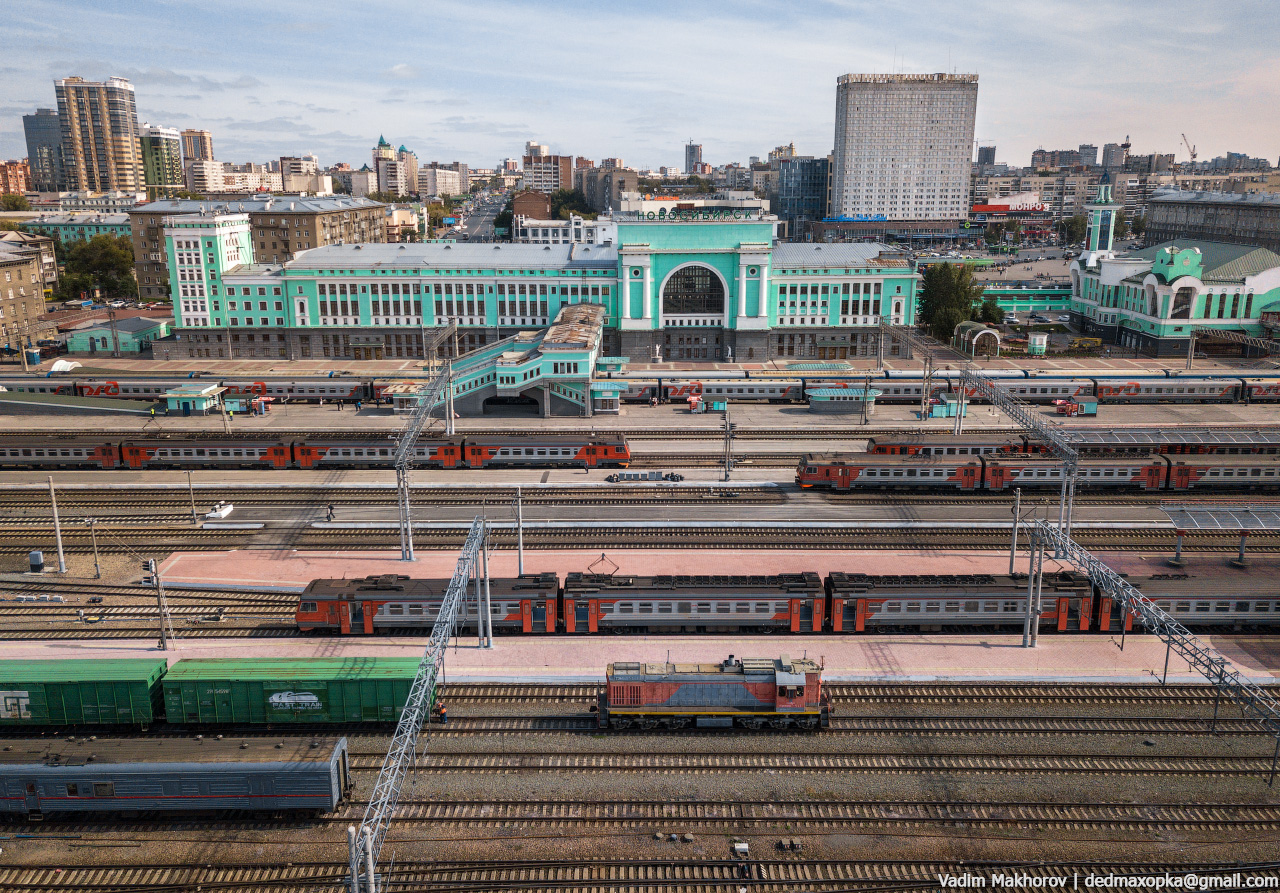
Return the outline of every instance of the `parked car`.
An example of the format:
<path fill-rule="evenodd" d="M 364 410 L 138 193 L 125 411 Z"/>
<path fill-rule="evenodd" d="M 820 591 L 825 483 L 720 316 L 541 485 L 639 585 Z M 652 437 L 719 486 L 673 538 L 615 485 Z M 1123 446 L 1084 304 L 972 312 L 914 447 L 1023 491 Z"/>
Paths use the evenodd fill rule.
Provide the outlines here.
<path fill-rule="evenodd" d="M 1069 323 L 1071 319 L 1070 315 L 1064 314 L 1057 317 L 1057 321 L 1065 323 Z"/>

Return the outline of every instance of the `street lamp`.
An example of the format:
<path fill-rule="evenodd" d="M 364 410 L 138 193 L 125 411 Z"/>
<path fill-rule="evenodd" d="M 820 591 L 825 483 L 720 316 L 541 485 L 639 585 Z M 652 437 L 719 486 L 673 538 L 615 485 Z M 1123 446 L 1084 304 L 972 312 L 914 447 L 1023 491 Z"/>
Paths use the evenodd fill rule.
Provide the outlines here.
<path fill-rule="evenodd" d="M 92 545 L 94 555 L 95 579 L 101 579 L 101 574 L 98 549 L 96 539 L 96 531 L 95 526 L 98 520 L 94 518 L 87 518 L 83 521 L 90 529 Z"/>

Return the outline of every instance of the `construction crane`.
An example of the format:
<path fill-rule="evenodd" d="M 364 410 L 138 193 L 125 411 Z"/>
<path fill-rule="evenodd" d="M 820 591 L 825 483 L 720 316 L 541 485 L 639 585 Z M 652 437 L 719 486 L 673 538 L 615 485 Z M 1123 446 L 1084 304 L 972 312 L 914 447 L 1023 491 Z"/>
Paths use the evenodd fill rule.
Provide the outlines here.
<path fill-rule="evenodd" d="M 1186 134 L 1182 132 L 1181 136 L 1184 144 L 1188 150 L 1190 158 L 1190 162 L 1194 164 L 1197 158 L 1197 151 L 1195 146 L 1190 143 Z"/>

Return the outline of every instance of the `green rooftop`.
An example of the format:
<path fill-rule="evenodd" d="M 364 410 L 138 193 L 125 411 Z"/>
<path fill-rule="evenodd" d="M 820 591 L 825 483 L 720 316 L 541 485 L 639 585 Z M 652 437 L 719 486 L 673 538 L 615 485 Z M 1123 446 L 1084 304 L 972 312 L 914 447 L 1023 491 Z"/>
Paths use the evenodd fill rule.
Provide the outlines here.
<path fill-rule="evenodd" d="M 411 678 L 416 675 L 420 662 L 417 658 L 334 658 L 328 659 L 185 659 L 177 662 L 166 675 L 167 682 L 207 678 L 232 679 L 239 681 L 270 681 L 323 680 L 339 678 Z"/>
<path fill-rule="evenodd" d="M 0 660 L 0 684 L 17 683 L 60 683 L 134 681 L 150 682 L 160 678 L 164 673 L 167 662 L 163 660 L 147 659 L 63 659 L 59 660 Z"/>
<path fill-rule="evenodd" d="M 1241 281 L 1247 276 L 1256 275 L 1264 271 L 1280 267 L 1280 255 L 1267 249 L 1254 246 L 1190 239 L 1169 241 L 1133 252 L 1128 256 L 1139 257 L 1154 263 L 1161 249 L 1172 247 L 1180 249 L 1196 249 L 1200 251 L 1203 270 L 1201 281 L 1218 281 L 1222 282 Z"/>

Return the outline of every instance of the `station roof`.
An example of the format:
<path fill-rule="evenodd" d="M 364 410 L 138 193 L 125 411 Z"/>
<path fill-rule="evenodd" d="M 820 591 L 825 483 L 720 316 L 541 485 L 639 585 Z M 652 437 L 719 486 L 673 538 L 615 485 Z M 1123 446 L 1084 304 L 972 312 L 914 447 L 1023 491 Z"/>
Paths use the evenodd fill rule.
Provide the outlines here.
<path fill-rule="evenodd" d="M 1280 531 L 1280 502 L 1270 503 L 1229 503 L 1161 504 L 1161 509 L 1178 530 L 1239 531 Z"/>
<path fill-rule="evenodd" d="M 482 243 L 373 243 L 328 245 L 299 252 L 289 266 L 293 269 L 328 268 L 403 268 L 558 269 L 617 268 L 617 251 L 616 247 L 578 244 L 547 245 Z"/>
<path fill-rule="evenodd" d="M 906 257 L 879 243 L 781 243 L 773 246 L 771 260 L 774 269 L 790 267 L 874 266 L 881 267 L 908 267 Z"/>
<path fill-rule="evenodd" d="M 604 393 L 618 393 L 626 391 L 629 386 L 626 381 L 610 380 L 602 381 L 596 380 L 591 382 L 590 387 L 593 392 Z"/>
<path fill-rule="evenodd" d="M 792 363 L 787 366 L 787 371 L 811 371 L 834 372 L 846 372 L 851 369 L 850 365 L 846 363 Z"/>

